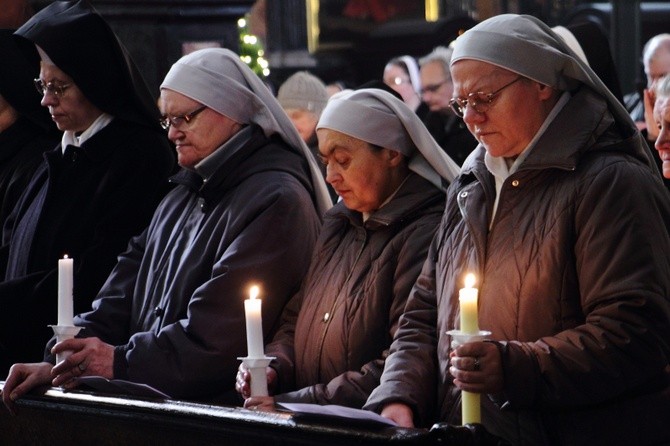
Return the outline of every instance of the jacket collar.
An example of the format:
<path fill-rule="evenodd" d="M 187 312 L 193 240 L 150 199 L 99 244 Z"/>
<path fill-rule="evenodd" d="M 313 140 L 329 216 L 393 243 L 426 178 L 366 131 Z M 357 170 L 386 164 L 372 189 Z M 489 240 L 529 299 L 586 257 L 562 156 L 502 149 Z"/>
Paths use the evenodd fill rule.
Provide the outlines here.
<path fill-rule="evenodd" d="M 348 209 L 343 202 L 339 202 L 326 213 L 328 217 L 348 219 L 353 226 L 363 227 L 373 230 L 382 227 L 386 227 L 416 213 L 425 207 L 444 199 L 444 193 L 429 182 L 415 173 L 411 172 L 406 180 L 396 193 L 393 199 L 372 214 L 364 223 L 360 212 Z"/>
<path fill-rule="evenodd" d="M 104 162 L 118 149 L 115 145 L 107 142 L 109 132 L 117 132 L 116 128 L 117 122 L 114 120 L 94 134 L 78 147 L 72 145 L 68 145 L 64 147 L 60 144 L 52 151 L 46 153 L 45 156 L 49 159 L 51 163 L 57 163 L 61 160 L 68 160 L 73 161 L 82 157 L 90 162 L 95 164 Z"/>
<path fill-rule="evenodd" d="M 277 137 L 267 138 L 258 126 L 251 124 L 249 138 L 232 152 L 228 154 L 222 153 L 217 166 L 208 170 L 209 176 L 205 181 L 201 175 L 194 171 L 183 169 L 169 179 L 170 182 L 186 186 L 201 197 L 209 204 L 217 202 L 224 196 L 226 191 L 234 188 L 243 181 L 251 176 L 264 171 L 283 172 L 290 174 L 303 184 L 308 191 L 312 193 L 308 169 L 303 157 Z M 226 146 L 221 149 L 226 150 Z"/>

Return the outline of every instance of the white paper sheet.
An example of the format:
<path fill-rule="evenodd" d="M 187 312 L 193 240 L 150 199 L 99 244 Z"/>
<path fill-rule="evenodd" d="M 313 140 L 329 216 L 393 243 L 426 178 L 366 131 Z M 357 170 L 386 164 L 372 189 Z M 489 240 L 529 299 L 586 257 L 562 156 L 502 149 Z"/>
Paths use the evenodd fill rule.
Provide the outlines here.
<path fill-rule="evenodd" d="M 321 416 L 327 416 L 353 420 L 365 421 L 393 426 L 396 426 L 396 423 L 389 419 L 381 416 L 371 411 L 353 408 L 337 405 L 323 405 L 299 403 L 278 403 L 278 406 L 286 409 L 298 414 L 307 414 Z"/>

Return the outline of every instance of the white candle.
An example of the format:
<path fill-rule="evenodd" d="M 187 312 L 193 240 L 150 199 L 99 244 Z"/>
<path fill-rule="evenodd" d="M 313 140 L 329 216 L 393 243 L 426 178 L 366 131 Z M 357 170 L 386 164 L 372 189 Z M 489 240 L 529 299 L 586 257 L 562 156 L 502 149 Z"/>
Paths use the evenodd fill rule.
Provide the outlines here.
<path fill-rule="evenodd" d="M 479 332 L 478 319 L 478 292 L 477 288 L 474 288 L 475 278 L 474 274 L 467 274 L 465 280 L 465 288 L 459 289 L 460 317 L 460 330 L 465 333 L 470 334 L 475 334 Z"/>
<path fill-rule="evenodd" d="M 63 259 L 58 259 L 58 326 L 73 326 L 73 259 L 69 258 L 66 254 Z"/>
<path fill-rule="evenodd" d="M 261 305 L 261 300 L 257 298 L 260 289 L 256 286 L 252 286 L 250 289 L 250 299 L 245 299 L 245 310 L 246 326 L 248 353 L 248 357 L 253 358 L 259 358 L 264 357 L 263 332 L 262 328 Z"/>

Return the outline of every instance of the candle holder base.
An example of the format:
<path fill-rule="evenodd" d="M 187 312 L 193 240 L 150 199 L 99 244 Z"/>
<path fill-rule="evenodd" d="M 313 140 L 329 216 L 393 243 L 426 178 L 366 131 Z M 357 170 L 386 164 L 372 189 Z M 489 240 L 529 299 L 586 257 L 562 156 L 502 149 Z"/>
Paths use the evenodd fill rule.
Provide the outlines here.
<path fill-rule="evenodd" d="M 472 342 L 481 341 L 487 339 L 491 335 L 491 331 L 481 330 L 474 333 L 470 333 L 464 332 L 460 330 L 451 330 L 446 333 L 452 337 L 451 348 L 454 349 L 458 347 L 467 343 Z"/>
<path fill-rule="evenodd" d="M 73 326 L 67 325 L 49 325 L 53 330 L 57 338 L 57 342 L 61 342 L 65 340 L 74 338 L 78 334 L 82 327 Z M 66 351 L 56 355 L 56 364 L 58 364 L 65 359 L 71 355 L 72 351 Z"/>
<path fill-rule="evenodd" d="M 250 373 L 250 378 L 251 396 L 268 396 L 267 381 L 266 368 L 275 357 L 268 357 L 264 356 L 262 357 L 238 357 L 247 367 Z"/>

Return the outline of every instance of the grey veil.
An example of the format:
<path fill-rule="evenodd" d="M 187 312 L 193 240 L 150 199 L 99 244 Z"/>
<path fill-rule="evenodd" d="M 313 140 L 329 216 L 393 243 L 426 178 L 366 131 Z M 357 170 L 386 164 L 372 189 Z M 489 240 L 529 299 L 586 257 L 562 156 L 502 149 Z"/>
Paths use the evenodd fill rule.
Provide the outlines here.
<path fill-rule="evenodd" d="M 537 18 L 531 16 L 511 14 L 503 14 L 486 20 L 465 32 L 456 41 L 451 61 L 451 65 L 462 59 L 470 59 L 490 63 L 561 91 L 570 91 L 575 89 L 581 84 L 585 84 L 607 101 L 609 109 L 620 128 L 627 131 L 630 136 L 634 135 L 645 148 L 646 144 L 626 110 L 595 73 L 565 42 L 562 38 Z M 651 154 L 645 149 L 648 164 L 656 170 Z"/>
<path fill-rule="evenodd" d="M 458 174 L 460 169 L 435 141 L 416 114 L 401 101 L 385 91 L 377 89 L 361 89 L 339 93 L 331 98 L 325 108 L 316 128 L 328 128 L 381 147 L 398 151 L 408 157 L 410 169 L 444 191 Z"/>
<path fill-rule="evenodd" d="M 292 123 L 266 85 L 240 60 L 238 55 L 228 49 L 216 48 L 209 48 L 196 51 L 181 58 L 171 68 L 161 86 L 177 92 L 197 101 L 235 121 L 244 124 L 254 123 L 261 127 L 267 137 L 277 133 L 288 144 L 300 150 L 308 162 L 318 212 L 322 214 L 332 205 L 324 180 L 314 157 L 300 137 Z"/>

